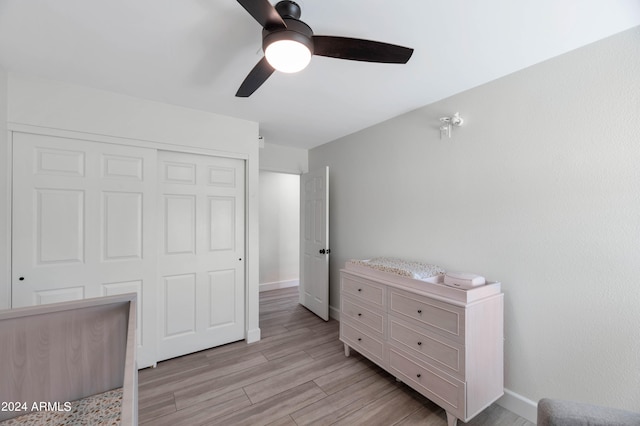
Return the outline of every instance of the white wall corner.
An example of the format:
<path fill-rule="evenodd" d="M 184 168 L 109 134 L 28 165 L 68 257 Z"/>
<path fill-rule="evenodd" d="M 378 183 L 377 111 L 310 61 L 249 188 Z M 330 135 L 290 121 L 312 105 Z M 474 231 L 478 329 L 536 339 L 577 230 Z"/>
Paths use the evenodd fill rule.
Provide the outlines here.
<path fill-rule="evenodd" d="M 504 395 L 496 401 L 497 404 L 510 411 L 536 424 L 537 422 L 537 403 L 523 396 L 505 388 L 504 391 Z"/>
<path fill-rule="evenodd" d="M 247 343 L 252 343 L 260 340 L 261 337 L 259 325 L 259 231 L 259 158 L 257 144 L 255 144 L 255 150 L 249 153 L 249 157 L 247 163 L 247 210 L 247 243 L 248 243 L 246 256 L 248 260 L 246 274 L 246 281 L 247 291 L 245 295 L 246 299 L 246 337 Z"/>

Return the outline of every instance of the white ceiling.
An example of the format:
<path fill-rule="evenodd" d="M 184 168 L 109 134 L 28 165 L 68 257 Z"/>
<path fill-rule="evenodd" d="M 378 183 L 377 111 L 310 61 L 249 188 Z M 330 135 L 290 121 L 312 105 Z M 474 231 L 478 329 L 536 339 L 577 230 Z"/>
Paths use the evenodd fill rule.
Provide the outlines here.
<path fill-rule="evenodd" d="M 260 131 L 267 143 L 310 148 L 324 143 L 632 27 L 640 24 L 640 0 L 416 0 L 392 1 L 370 0 L 296 0 L 303 10 L 301 18 L 319 35 L 336 35 L 370 39 L 412 47 L 416 50 L 407 65 L 376 64 L 315 57 L 306 70 L 294 75 L 276 73 L 249 98 L 235 98 L 235 91 L 261 57 L 261 26 L 234 0 L 0 0 L 0 65 L 10 72 L 23 73 L 260 122 Z"/>

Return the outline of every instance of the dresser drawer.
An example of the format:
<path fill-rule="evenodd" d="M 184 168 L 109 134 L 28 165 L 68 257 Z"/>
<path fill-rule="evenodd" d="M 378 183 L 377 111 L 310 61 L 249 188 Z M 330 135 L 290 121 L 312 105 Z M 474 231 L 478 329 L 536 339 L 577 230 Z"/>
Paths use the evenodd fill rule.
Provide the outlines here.
<path fill-rule="evenodd" d="M 449 412 L 461 419 L 466 419 L 465 398 L 466 388 L 465 383 L 450 376 L 434 368 L 430 368 L 409 356 L 390 347 L 389 350 L 389 371 L 406 384 L 410 386 Z"/>
<path fill-rule="evenodd" d="M 357 329 L 344 320 L 340 322 L 340 338 L 345 343 L 368 358 L 382 365 L 384 362 L 384 345 L 383 341 Z"/>
<path fill-rule="evenodd" d="M 380 311 L 368 308 L 358 303 L 347 297 L 342 297 L 341 317 L 342 321 L 346 319 L 351 322 L 366 327 L 372 331 L 378 333 L 380 338 L 384 338 L 385 322 L 385 315 Z"/>
<path fill-rule="evenodd" d="M 430 330 L 447 337 L 459 343 L 464 343 L 464 324 L 465 312 L 463 308 L 418 295 L 401 291 L 402 290 L 391 289 L 389 293 L 389 312 L 415 320 L 422 324 L 426 325 Z"/>
<path fill-rule="evenodd" d="M 354 300 L 370 303 L 371 304 L 382 309 L 385 307 L 385 286 L 366 279 L 342 273 L 341 276 L 341 288 L 342 294 L 346 294 L 352 296 Z"/>
<path fill-rule="evenodd" d="M 398 318 L 391 316 L 389 318 L 389 344 L 398 347 L 406 352 L 413 353 L 417 358 L 425 361 L 461 380 L 464 380 L 465 366 L 464 358 L 465 356 L 464 345 L 453 341 L 437 334 Z"/>

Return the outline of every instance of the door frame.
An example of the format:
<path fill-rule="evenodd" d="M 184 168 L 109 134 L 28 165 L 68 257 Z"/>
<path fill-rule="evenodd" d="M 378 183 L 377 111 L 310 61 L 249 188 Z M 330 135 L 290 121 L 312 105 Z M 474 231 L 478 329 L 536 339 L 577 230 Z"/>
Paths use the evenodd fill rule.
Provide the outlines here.
<path fill-rule="evenodd" d="M 308 165 L 305 167 L 301 167 L 297 169 L 292 168 L 288 167 L 283 167 L 279 165 L 271 165 L 267 167 L 261 166 L 259 170 L 261 171 L 278 173 L 296 175 L 300 177 L 300 182 L 302 182 L 302 175 L 310 172 Z M 329 317 L 338 320 L 340 319 L 339 309 L 331 305 L 329 299 Z M 303 236 L 300 234 L 300 243 L 302 246 L 302 240 Z M 302 204 L 300 207 L 300 214 L 302 209 Z M 302 255 L 300 252 L 300 259 Z"/>
<path fill-rule="evenodd" d="M 10 308 L 12 298 L 11 287 L 12 265 L 12 255 L 11 251 L 13 234 L 12 231 L 12 211 L 13 207 L 12 203 L 13 173 L 13 149 L 12 136 L 13 132 L 10 130 L 5 130 L 5 141 L 0 137 L 0 162 L 5 168 L 5 172 L 0 175 L 0 201 L 5 200 L 4 206 L 0 212 L 0 236 L 4 235 L 5 239 L 0 248 L 0 310 Z"/>
<path fill-rule="evenodd" d="M 257 196 L 259 187 L 259 154 L 257 137 L 255 153 L 224 151 L 198 147 L 122 137 L 103 135 L 70 130 L 57 129 L 16 123 L 7 123 L 7 148 L 4 152 L 0 148 L 0 163 L 4 160 L 6 173 L 2 178 L 6 178 L 5 188 L 7 193 L 5 208 L 6 222 L 1 224 L 6 230 L 5 250 L 6 274 L 1 274 L 7 278 L 0 282 L 0 296 L 7 295 L 4 306 L 0 298 L 0 309 L 10 308 L 12 282 L 13 278 L 11 244 L 13 236 L 12 222 L 13 156 L 13 132 L 25 133 L 122 145 L 161 150 L 245 160 L 245 284 L 245 339 L 247 343 L 252 343 L 260 340 L 259 315 L 259 215 L 259 201 Z M 1 177 L 0 185 L 4 184 Z M 6 158 L 1 157 L 6 152 Z"/>

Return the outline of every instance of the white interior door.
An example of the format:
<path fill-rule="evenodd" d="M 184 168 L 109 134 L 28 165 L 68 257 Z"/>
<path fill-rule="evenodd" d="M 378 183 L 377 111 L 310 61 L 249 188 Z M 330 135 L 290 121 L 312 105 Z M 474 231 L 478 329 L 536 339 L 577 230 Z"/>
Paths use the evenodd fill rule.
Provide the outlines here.
<path fill-rule="evenodd" d="M 301 250 L 299 300 L 301 304 L 326 321 L 329 321 L 329 225 L 328 221 L 329 203 L 329 169 L 327 167 L 320 170 L 303 174 L 300 181 L 301 195 L 300 199 L 301 209 Z"/>
<path fill-rule="evenodd" d="M 159 360 L 165 359 L 243 339 L 245 318 L 244 309 L 245 292 L 244 265 L 245 182 L 244 161 L 240 160 L 160 151 L 159 155 L 159 209 L 161 213 L 159 232 L 160 239 L 159 266 Z"/>
<path fill-rule="evenodd" d="M 155 364 L 155 317 L 156 243 L 155 234 L 156 150 L 15 132 L 13 136 L 13 176 L 12 307 L 18 307 L 132 292 L 138 295 L 138 366 L 143 367 Z"/>

